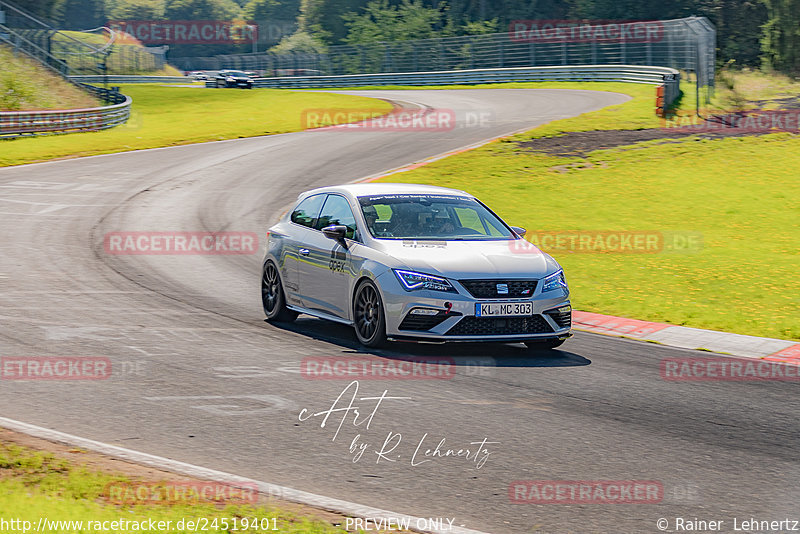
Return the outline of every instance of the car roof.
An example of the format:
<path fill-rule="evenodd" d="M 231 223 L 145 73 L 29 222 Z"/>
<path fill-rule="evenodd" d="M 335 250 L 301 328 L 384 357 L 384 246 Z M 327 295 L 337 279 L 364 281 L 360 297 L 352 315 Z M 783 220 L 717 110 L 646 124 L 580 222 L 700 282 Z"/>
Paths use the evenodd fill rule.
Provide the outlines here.
<path fill-rule="evenodd" d="M 409 194 L 431 194 L 461 196 L 466 196 L 472 198 L 473 196 L 461 190 L 428 185 L 399 183 L 356 183 L 337 186 L 331 186 L 319 188 L 304 192 L 298 198 L 303 198 L 314 194 L 325 193 L 339 193 L 354 197 L 358 197 L 374 195 Z"/>

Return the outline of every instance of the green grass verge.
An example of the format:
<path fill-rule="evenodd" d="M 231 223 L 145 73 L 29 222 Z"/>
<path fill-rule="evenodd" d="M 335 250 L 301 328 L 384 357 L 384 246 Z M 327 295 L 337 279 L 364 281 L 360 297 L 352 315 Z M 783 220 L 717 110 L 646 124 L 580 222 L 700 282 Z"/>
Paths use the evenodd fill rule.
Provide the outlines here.
<path fill-rule="evenodd" d="M 387 177 L 383 181 L 433 184 L 467 190 L 488 203 L 508 222 L 535 231 L 639 231 L 702 233 L 703 249 L 692 253 L 626 254 L 602 253 L 554 253 L 568 276 L 576 309 L 709 329 L 797 340 L 800 336 L 800 278 L 797 274 L 800 261 L 800 183 L 795 175 L 800 165 L 800 138 L 790 134 L 716 140 L 685 140 L 666 143 L 652 142 L 592 152 L 586 157 L 558 157 L 522 150 L 518 142 L 573 131 L 659 127 L 660 121 L 652 115 L 652 87 L 604 83 L 608 89 L 635 97 L 627 103 L 553 123 L 417 169 Z M 693 108 L 692 93 L 685 88 L 684 108 Z"/>
<path fill-rule="evenodd" d="M 226 518 L 230 527 L 234 517 L 240 529 L 229 532 L 273 532 L 275 526 L 279 532 L 290 534 L 344 534 L 344 530 L 317 519 L 312 519 L 278 507 L 255 505 L 226 505 L 207 503 L 188 503 L 165 505 L 140 504 L 124 505 L 110 503 L 104 494 L 107 484 L 123 484 L 129 481 L 125 477 L 88 470 L 62 458 L 9 443 L 0 442 L 0 514 L 5 521 L 16 519 L 30 522 L 35 530 L 40 517 L 52 521 L 66 521 L 99 522 L 123 520 L 141 522 L 171 521 L 173 528 L 157 530 L 129 528 L 118 532 L 179 533 L 196 531 L 189 528 L 176 528 L 179 520 L 207 519 L 208 532 L 228 532 L 221 527 L 221 519 Z M 244 518 L 251 525 L 253 519 L 269 521 L 268 529 L 242 529 Z M 47 532 L 89 532 L 99 530 L 90 528 L 76 529 L 74 522 L 71 527 L 46 529 Z M 216 517 L 220 528 L 211 528 Z M 12 531 L 22 532 L 22 528 L 14 529 L 12 524 Z"/>
<path fill-rule="evenodd" d="M 16 53 L 8 46 L 0 45 L 0 111 L 39 110 L 92 107 L 100 104 L 95 98 L 67 82 L 35 61 L 21 53 Z"/>
<path fill-rule="evenodd" d="M 302 115 L 304 110 L 313 108 L 366 109 L 384 113 L 391 110 L 391 105 L 383 101 L 357 96 L 264 89 L 258 90 L 215 90 L 199 88 L 161 86 L 154 84 L 132 84 L 122 86 L 122 92 L 133 98 L 132 117 L 127 124 L 104 131 L 30 138 L 22 138 L 0 141 L 0 166 L 5 166 L 57 159 L 254 136 L 303 130 Z"/>

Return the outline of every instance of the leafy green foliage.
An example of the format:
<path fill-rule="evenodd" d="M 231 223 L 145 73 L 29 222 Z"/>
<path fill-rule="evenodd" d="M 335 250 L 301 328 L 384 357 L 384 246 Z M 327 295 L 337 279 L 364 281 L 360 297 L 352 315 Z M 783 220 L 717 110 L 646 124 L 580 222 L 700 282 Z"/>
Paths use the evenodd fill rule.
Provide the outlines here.
<path fill-rule="evenodd" d="M 307 32 L 299 31 L 291 35 L 284 37 L 279 43 L 270 49 L 270 52 L 279 54 L 284 53 L 296 52 L 309 53 L 325 53 L 326 45 L 318 39 Z"/>
<path fill-rule="evenodd" d="M 766 5 L 768 13 L 768 20 L 764 27 L 764 33 L 762 41 L 762 48 L 765 54 L 765 62 L 768 67 L 789 74 L 795 75 L 800 74 L 800 0 L 763 0 Z"/>
<path fill-rule="evenodd" d="M 160 20 L 164 18 L 165 8 L 165 0 L 107 0 L 106 7 L 106 11 L 107 17 L 111 20 Z"/>
<path fill-rule="evenodd" d="M 300 0 L 250 0 L 244 6 L 243 13 L 245 20 L 264 21 L 295 21 L 300 13 Z"/>
<path fill-rule="evenodd" d="M 57 0 L 52 9 L 52 17 L 56 22 L 60 24 L 62 29 L 75 30 L 79 30 L 92 29 L 101 26 L 105 23 L 105 8 L 103 0 Z"/>
<path fill-rule="evenodd" d="M 413 39 L 422 39 L 436 37 L 443 20 L 443 13 L 440 9 L 424 7 L 422 0 L 404 0 L 398 5 L 392 5 L 386 0 L 373 0 L 367 4 L 362 15 L 352 12 L 342 16 L 348 29 L 348 33 L 345 41 L 350 44 L 365 43 L 385 41 L 401 41 Z"/>
<path fill-rule="evenodd" d="M 165 6 L 165 15 L 168 20 L 231 20 L 241 15 L 241 7 L 232 0 L 167 0 Z"/>

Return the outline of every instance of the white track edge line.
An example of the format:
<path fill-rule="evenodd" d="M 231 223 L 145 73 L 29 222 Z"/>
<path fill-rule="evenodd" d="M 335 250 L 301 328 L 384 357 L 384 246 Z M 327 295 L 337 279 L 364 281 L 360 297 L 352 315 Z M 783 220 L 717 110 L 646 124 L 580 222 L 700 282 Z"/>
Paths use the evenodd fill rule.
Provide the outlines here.
<path fill-rule="evenodd" d="M 197 478 L 224 482 L 254 485 L 258 487 L 260 493 L 270 496 L 275 496 L 288 501 L 323 509 L 353 517 L 408 520 L 411 530 L 423 534 L 488 534 L 483 532 L 455 526 L 451 529 L 416 529 L 417 520 L 423 518 L 397 513 L 360 504 L 315 494 L 186 463 L 120 447 L 3 417 L 0 417 L 0 427 L 19 432 L 39 438 L 82 448 L 127 461 Z"/>

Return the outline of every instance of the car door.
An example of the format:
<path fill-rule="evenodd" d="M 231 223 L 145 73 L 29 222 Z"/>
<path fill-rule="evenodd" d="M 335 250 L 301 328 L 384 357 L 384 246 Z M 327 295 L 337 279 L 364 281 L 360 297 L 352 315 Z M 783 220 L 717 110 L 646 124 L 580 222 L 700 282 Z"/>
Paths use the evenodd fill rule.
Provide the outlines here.
<path fill-rule="evenodd" d="M 356 232 L 356 224 L 351 207 L 344 196 L 336 194 L 328 194 L 315 225 L 316 231 L 306 244 L 308 254 L 305 261 L 299 262 L 299 280 L 303 306 L 310 309 L 317 310 L 344 319 L 349 319 L 349 294 L 350 280 L 353 275 L 352 249 L 355 244 L 352 240 Z M 348 228 L 344 244 L 325 237 L 320 230 L 328 225 L 342 225 Z"/>
<path fill-rule="evenodd" d="M 316 235 L 321 233 L 314 229 L 319 213 L 326 198 L 326 194 L 317 194 L 302 200 L 294 209 L 290 215 L 290 231 L 283 237 L 284 241 L 281 251 L 280 266 L 287 303 L 302 306 L 299 276 L 300 265 L 307 260 L 308 251 L 307 244 Z"/>

